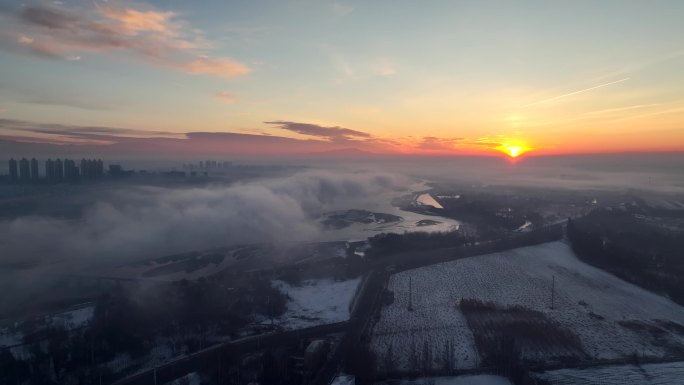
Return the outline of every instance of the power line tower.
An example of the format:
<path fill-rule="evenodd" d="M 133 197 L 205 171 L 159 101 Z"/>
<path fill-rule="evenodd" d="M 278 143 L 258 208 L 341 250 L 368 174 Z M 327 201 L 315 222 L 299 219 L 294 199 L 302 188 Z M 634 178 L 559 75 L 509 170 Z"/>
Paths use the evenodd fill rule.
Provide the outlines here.
<path fill-rule="evenodd" d="M 409 298 L 408 311 L 413 311 L 412 298 L 412 277 L 409 277 Z"/>
<path fill-rule="evenodd" d="M 551 296 L 551 307 L 552 311 L 554 309 L 555 293 L 555 275 L 552 276 Z"/>

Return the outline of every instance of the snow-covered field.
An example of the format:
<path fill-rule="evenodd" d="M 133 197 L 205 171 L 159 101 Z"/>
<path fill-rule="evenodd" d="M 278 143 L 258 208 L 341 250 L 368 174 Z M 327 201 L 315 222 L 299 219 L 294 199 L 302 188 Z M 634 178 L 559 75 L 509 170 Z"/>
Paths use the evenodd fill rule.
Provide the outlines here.
<path fill-rule="evenodd" d="M 345 321 L 349 319 L 350 313 L 350 306 L 362 278 L 356 278 L 351 280 L 339 281 L 328 279 L 305 280 L 298 286 L 294 286 L 282 281 L 273 281 L 272 284 L 286 294 L 289 298 L 286 312 L 276 320 L 278 324 L 289 330 Z"/>
<path fill-rule="evenodd" d="M 637 385 L 653 385 L 680 384 L 684 383 L 684 362 L 676 362 L 674 363 L 648 364 L 637 366 L 616 366 L 582 369 L 566 369 L 550 371 L 537 375 L 540 378 L 547 380 L 553 385 L 593 385 L 597 384 L 606 385 L 620 385 L 624 384 Z"/>
<path fill-rule="evenodd" d="M 411 380 L 405 380 L 400 383 L 402 385 L 512 385 L 508 379 L 500 376 L 483 374 L 484 375 L 467 375 L 452 377 L 435 377 L 419 378 Z"/>
<path fill-rule="evenodd" d="M 455 366 L 459 368 L 475 367 L 478 362 L 472 333 L 457 305 L 462 298 L 474 298 L 505 306 L 518 305 L 541 312 L 547 317 L 574 332 L 580 339 L 587 354 L 596 358 L 616 358 L 629 356 L 634 353 L 647 356 L 665 356 L 673 348 L 681 350 L 684 346 L 684 335 L 677 331 L 678 325 L 684 325 L 684 308 L 661 296 L 649 292 L 580 261 L 565 243 L 555 242 L 454 261 L 402 272 L 391 276 L 388 289 L 394 292 L 394 303 L 381 310 L 381 319 L 374 327 L 372 346 L 381 363 L 391 344 L 396 369 L 407 369 L 412 349 L 420 355 L 425 345 L 429 345 L 434 368 L 442 364 L 448 340 L 453 345 Z M 551 285 L 555 275 L 555 308 L 550 308 Z M 409 278 L 411 278 L 413 311 L 408 311 L 409 295 Z"/>

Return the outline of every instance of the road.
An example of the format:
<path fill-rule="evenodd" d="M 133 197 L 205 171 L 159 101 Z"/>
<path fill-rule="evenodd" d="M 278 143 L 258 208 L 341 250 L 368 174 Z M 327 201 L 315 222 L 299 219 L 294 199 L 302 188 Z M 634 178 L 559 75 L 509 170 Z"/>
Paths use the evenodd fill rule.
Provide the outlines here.
<path fill-rule="evenodd" d="M 259 350 L 265 347 L 295 344 L 301 339 L 318 337 L 334 333 L 344 332 L 348 330 L 348 322 L 337 323 L 290 331 L 265 334 L 222 343 L 163 364 L 155 368 L 151 368 L 134 374 L 114 382 L 113 385 L 141 385 L 162 384 L 192 372 L 201 370 L 212 366 L 229 357 Z"/>

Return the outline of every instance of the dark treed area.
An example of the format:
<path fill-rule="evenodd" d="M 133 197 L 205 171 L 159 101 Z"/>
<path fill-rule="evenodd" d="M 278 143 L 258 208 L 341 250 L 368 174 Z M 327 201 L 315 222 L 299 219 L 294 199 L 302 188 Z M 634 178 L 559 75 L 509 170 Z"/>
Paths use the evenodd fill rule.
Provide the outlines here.
<path fill-rule="evenodd" d="M 573 248 L 579 257 L 588 263 L 606 270 L 630 282 L 668 297 L 680 304 L 684 304 L 684 235 L 680 232 L 673 232 L 667 228 L 651 221 L 652 216 L 684 221 L 684 210 L 654 210 L 635 205 L 613 210 L 596 210 L 583 217 L 569 220 L 567 232 Z"/>

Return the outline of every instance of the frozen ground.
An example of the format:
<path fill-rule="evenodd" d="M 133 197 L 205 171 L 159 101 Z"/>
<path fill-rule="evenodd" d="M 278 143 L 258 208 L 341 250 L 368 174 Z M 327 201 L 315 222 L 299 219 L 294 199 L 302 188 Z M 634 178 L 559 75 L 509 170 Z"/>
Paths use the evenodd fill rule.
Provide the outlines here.
<path fill-rule="evenodd" d="M 40 316 L 34 320 L 39 325 L 38 328 L 57 327 L 67 330 L 73 330 L 87 325 L 93 317 L 94 307 L 92 304 L 83 304 L 64 311 L 45 316 Z M 23 343 L 24 333 L 20 330 L 20 323 L 12 326 L 0 329 L 0 348 L 19 345 Z"/>
<path fill-rule="evenodd" d="M 512 385 L 510 381 L 504 377 L 493 375 L 463 375 L 465 376 L 447 377 L 435 377 L 419 378 L 411 380 L 405 380 L 400 383 L 402 385 Z"/>
<path fill-rule="evenodd" d="M 624 384 L 637 385 L 653 385 L 680 384 L 684 383 L 684 362 L 677 362 L 673 363 L 649 364 L 638 366 L 616 366 L 581 369 L 565 369 L 545 372 L 537 377 L 547 380 L 553 385 L 593 385 L 597 384 L 606 385 L 620 385 Z"/>
<path fill-rule="evenodd" d="M 165 384 L 166 385 L 200 385 L 201 383 L 201 379 L 198 373 L 197 372 L 193 372 L 186 375 Z"/>
<path fill-rule="evenodd" d="M 86 305 L 77 307 L 72 310 L 70 310 L 52 315 L 52 326 L 59 325 L 63 327 L 67 330 L 73 330 L 87 325 L 93 317 L 95 308 L 94 305 Z"/>
<path fill-rule="evenodd" d="M 343 374 L 338 374 L 333 380 L 331 384 L 329 385 L 354 385 L 355 381 L 354 377 L 349 375 Z"/>
<path fill-rule="evenodd" d="M 441 209 L 444 207 L 439 203 L 438 203 L 430 193 L 425 193 L 418 195 L 416 198 L 416 203 L 420 205 L 424 205 L 431 206 L 435 208 Z"/>
<path fill-rule="evenodd" d="M 580 339 L 588 356 L 598 358 L 613 358 L 626 357 L 634 353 L 647 356 L 665 356 L 674 351 L 683 351 L 684 308 L 661 296 L 649 292 L 578 260 L 567 244 L 555 242 L 464 259 L 402 272 L 391 276 L 388 289 L 394 292 L 394 302 L 381 310 L 381 320 L 375 325 L 372 346 L 381 361 L 391 345 L 396 369 L 407 369 L 412 350 L 421 355 L 425 345 L 430 347 L 433 366 L 439 367 L 449 340 L 453 346 L 455 367 L 460 368 L 474 367 L 477 362 L 472 333 L 457 305 L 462 298 L 474 298 L 502 305 L 518 305 L 541 312 L 551 319 L 574 332 Z M 555 275 L 555 308 L 550 309 L 551 285 Z M 411 278 L 413 311 L 408 311 L 409 295 L 409 277 Z"/>
<path fill-rule="evenodd" d="M 296 329 L 345 321 L 349 319 L 350 311 L 350 306 L 362 278 L 350 279 L 352 280 L 338 281 L 327 279 L 307 280 L 302 282 L 300 286 L 294 286 L 282 281 L 273 281 L 273 285 L 288 295 L 289 299 L 286 312 L 275 321 L 286 329 Z"/>

